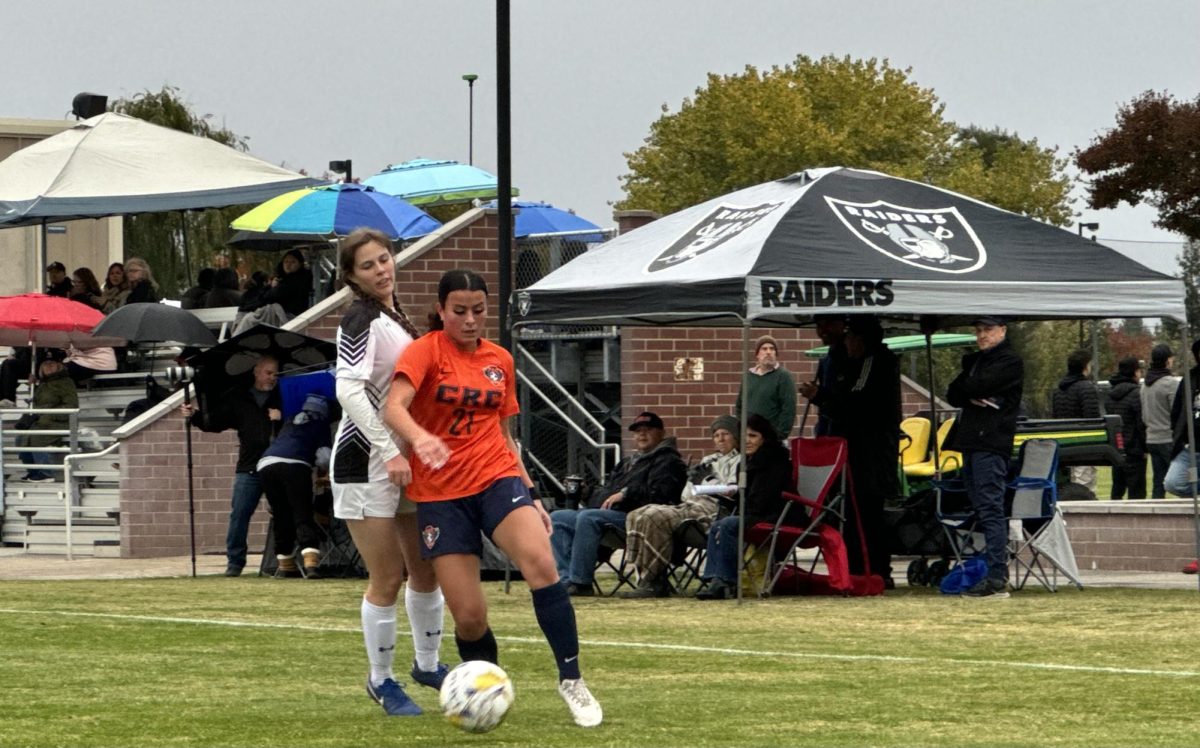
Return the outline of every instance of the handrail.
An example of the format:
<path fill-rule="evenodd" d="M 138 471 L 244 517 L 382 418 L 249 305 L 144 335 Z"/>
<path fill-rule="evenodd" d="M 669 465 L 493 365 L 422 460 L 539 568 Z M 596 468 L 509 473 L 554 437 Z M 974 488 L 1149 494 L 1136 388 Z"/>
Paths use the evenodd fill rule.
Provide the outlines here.
<path fill-rule="evenodd" d="M 584 417 L 602 436 L 605 432 L 603 425 L 588 412 L 556 379 L 537 359 L 522 346 L 518 345 L 517 347 L 525 358 L 566 397 L 568 401 L 576 407 Z M 538 389 L 526 377 L 527 383 L 533 389 Z M 565 414 L 560 412 L 561 416 L 569 422 L 570 418 Z"/>
<path fill-rule="evenodd" d="M 71 465 L 72 461 L 106 456 L 112 452 L 120 446 L 120 442 L 115 442 L 102 450 L 92 453 L 76 453 L 67 455 L 64 459 L 63 469 L 64 475 L 64 486 L 63 495 L 67 557 L 68 562 L 73 560 L 72 532 L 72 520 L 74 500 L 74 487 L 72 483 Z"/>
<path fill-rule="evenodd" d="M 606 464 L 604 458 L 604 452 L 611 449 L 614 453 L 613 465 L 619 461 L 619 445 L 599 442 L 594 439 L 576 423 L 555 403 L 543 392 L 532 381 L 523 371 L 517 370 L 518 379 L 526 384 L 530 391 L 535 394 L 578 435 L 590 446 L 598 450 L 601 456 L 599 471 L 599 478 L 602 483 L 606 478 Z M 572 397 L 571 402 L 578 404 Z"/>

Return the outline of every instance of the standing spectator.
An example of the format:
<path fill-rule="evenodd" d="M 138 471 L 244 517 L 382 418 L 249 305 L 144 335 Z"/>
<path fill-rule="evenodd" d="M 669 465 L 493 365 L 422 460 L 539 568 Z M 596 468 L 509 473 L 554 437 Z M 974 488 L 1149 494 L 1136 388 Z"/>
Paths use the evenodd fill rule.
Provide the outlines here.
<path fill-rule="evenodd" d="M 1060 419 L 1099 418 L 1104 414 L 1101 409 L 1099 392 L 1094 382 L 1090 379 L 1091 367 L 1091 353 L 1084 349 L 1079 349 L 1070 354 L 1067 359 L 1067 373 L 1060 381 L 1052 394 L 1052 418 Z M 1097 483 L 1097 471 L 1093 465 L 1079 465 L 1070 468 L 1071 482 L 1086 487 L 1094 495 Z"/>
<path fill-rule="evenodd" d="M 1119 415 L 1122 420 L 1121 432 L 1123 445 L 1124 466 L 1112 468 L 1112 479 L 1111 500 L 1121 500 L 1128 489 L 1129 499 L 1146 499 L 1146 426 L 1142 417 L 1142 404 L 1139 390 L 1140 370 L 1139 360 L 1132 355 L 1119 361 L 1117 373 L 1108 379 L 1111 386 L 1106 401 L 1107 413 Z"/>
<path fill-rule="evenodd" d="M 106 272 L 106 278 L 101 297 L 101 311 L 106 314 L 110 313 L 122 305 L 129 291 L 129 286 L 125 276 L 124 264 L 120 262 L 113 262 Z"/>
<path fill-rule="evenodd" d="M 181 295 L 181 309 L 190 310 L 205 308 L 206 298 L 213 287 L 217 270 L 213 268 L 202 268 L 198 273 L 196 285 L 188 289 Z"/>
<path fill-rule="evenodd" d="M 140 258 L 134 257 L 127 260 L 124 267 L 125 275 L 130 287 L 129 293 L 122 305 L 134 303 L 158 303 L 161 299 L 158 292 L 158 286 L 154 279 L 150 268 L 147 262 Z"/>
<path fill-rule="evenodd" d="M 251 307 L 246 307 L 246 311 L 251 311 L 273 303 L 278 303 L 286 313 L 289 319 L 301 313 L 308 308 L 312 289 L 312 272 L 305 266 L 302 252 L 293 249 L 287 252 L 277 266 L 271 286 Z"/>
<path fill-rule="evenodd" d="M 49 264 L 46 268 L 48 282 L 45 292 L 47 295 L 68 298 L 71 292 L 71 282 L 67 276 L 65 267 L 62 262 L 55 261 Z"/>
<path fill-rule="evenodd" d="M 795 419 L 796 401 L 796 387 L 793 377 L 778 361 L 778 346 L 774 336 L 764 335 L 755 340 L 755 366 L 751 367 L 745 392 L 739 390 L 733 413 L 740 417 L 743 401 L 750 413 L 757 413 L 767 419 L 782 441 L 789 436 Z"/>
<path fill-rule="evenodd" d="M 1171 375 L 1173 352 L 1167 344 L 1158 344 L 1151 351 L 1151 367 L 1145 376 L 1141 392 L 1142 417 L 1146 426 L 1146 451 L 1150 458 L 1152 479 L 1151 488 L 1151 499 L 1165 498 L 1164 480 L 1171 461 L 1174 439 L 1171 414 L 1176 390 L 1176 383 Z"/>
<path fill-rule="evenodd" d="M 1178 384 L 1172 406 L 1173 441 L 1172 448 L 1172 458 L 1164 482 L 1165 490 L 1179 497 L 1191 497 L 1192 489 L 1188 474 L 1191 463 L 1188 441 L 1188 421 L 1192 419 L 1196 435 L 1200 439 L 1200 338 L 1192 343 L 1193 366 L 1187 374 L 1190 379 L 1192 402 L 1188 404 L 1185 391 L 1185 381 L 1181 380 Z"/>
<path fill-rule="evenodd" d="M 716 450 L 691 468 L 678 505 L 651 504 L 629 512 L 626 518 L 626 561 L 632 564 L 638 573 L 638 588 L 620 595 L 625 598 L 667 597 L 672 593 L 668 580 L 668 569 L 673 553 L 673 532 L 686 520 L 695 520 L 705 533 L 720 513 L 722 500 L 728 501 L 736 496 L 740 458 L 737 434 L 740 424 L 732 415 L 722 415 L 712 423 L 712 437 Z"/>
<path fill-rule="evenodd" d="M 53 359 L 43 361 L 39 368 L 38 382 L 32 403 L 34 408 L 78 408 L 78 394 L 74 383 L 68 375 L 62 363 Z M 63 430 L 68 428 L 70 418 L 66 415 L 38 414 L 28 429 L 33 430 Z M 60 435 L 23 435 L 18 436 L 18 446 L 29 447 L 54 447 L 63 445 L 64 437 Z M 22 462 L 35 465 L 50 465 L 57 455 L 45 452 L 20 452 Z M 56 479 L 44 470 L 31 467 L 26 476 L 27 481 L 51 481 Z"/>
<path fill-rule="evenodd" d="M 800 393 L 820 409 L 814 432 L 817 437 L 831 434 L 832 425 L 835 419 L 836 406 L 832 397 L 835 370 L 838 368 L 838 361 L 845 359 L 845 353 L 842 343 L 844 338 L 846 319 L 844 315 L 826 314 L 815 315 L 816 333 L 828 350 L 818 363 L 816 379 L 810 382 L 800 383 Z"/>
<path fill-rule="evenodd" d="M 745 509 L 745 526 L 750 527 L 761 522 L 774 522 L 779 519 L 786 501 L 782 494 L 790 482 L 792 473 L 790 456 L 768 420 L 756 414 L 748 416 L 745 451 L 747 466 Z M 695 596 L 700 600 L 728 599 L 736 597 L 737 579 L 742 556 L 738 546 L 739 518 L 736 513 L 716 521 L 709 529 L 706 562 L 702 577 L 709 584 Z"/>
<path fill-rule="evenodd" d="M 1006 482 L 1023 387 L 1023 362 L 1006 339 L 1007 328 L 1005 319 L 994 316 L 983 316 L 972 322 L 979 351 L 962 357 L 961 373 L 948 386 L 947 401 L 954 407 L 961 408 L 961 413 L 946 440 L 946 448 L 961 451 L 964 456 L 964 471 L 968 496 L 977 518 L 977 527 L 984 535 L 989 573 L 963 595 L 1007 597 L 1008 531 L 1004 501 Z"/>
<path fill-rule="evenodd" d="M 237 273 L 231 268 L 220 268 L 215 271 L 213 285 L 204 300 L 203 308 L 210 309 L 226 307 L 238 307 L 241 301 L 242 293 L 239 289 Z"/>
<path fill-rule="evenodd" d="M 646 411 L 639 414 L 630 425 L 637 451 L 620 462 L 601 489 L 602 500 L 598 507 L 578 510 L 564 509 L 551 513 L 553 532 L 550 539 L 559 574 L 567 584 L 567 592 L 573 596 L 593 596 L 594 569 L 597 562 L 601 535 L 607 525 L 625 526 L 627 513 L 649 504 L 678 504 L 687 475 L 687 468 L 677 449 L 675 437 L 665 437 L 665 425 L 657 414 Z"/>
<path fill-rule="evenodd" d="M 278 436 L 264 452 L 256 467 L 271 509 L 274 546 L 278 565 L 275 576 L 279 578 L 297 577 L 302 574 L 296 564 L 295 553 L 298 546 L 302 560 L 304 577 L 310 579 L 318 577 L 321 537 L 313 515 L 313 468 L 328 468 L 332 443 L 329 404 L 325 397 L 311 393 L 305 400 L 301 411 L 282 427 Z"/>
<path fill-rule="evenodd" d="M 279 430 L 282 416 L 282 405 L 277 383 L 279 362 L 265 355 L 253 366 L 253 383 L 248 387 L 236 389 L 226 397 L 207 399 L 207 408 L 198 410 L 195 406 L 183 405 L 181 410 L 197 428 L 209 432 L 220 432 L 231 428 L 237 430 L 239 447 L 226 541 L 227 561 L 225 576 L 240 576 L 246 563 L 249 523 L 263 493 L 257 464 Z"/>
<path fill-rule="evenodd" d="M 92 271 L 86 267 L 80 267 L 72 274 L 71 283 L 71 291 L 68 297 L 72 300 L 102 311 L 103 298 L 100 286 Z"/>

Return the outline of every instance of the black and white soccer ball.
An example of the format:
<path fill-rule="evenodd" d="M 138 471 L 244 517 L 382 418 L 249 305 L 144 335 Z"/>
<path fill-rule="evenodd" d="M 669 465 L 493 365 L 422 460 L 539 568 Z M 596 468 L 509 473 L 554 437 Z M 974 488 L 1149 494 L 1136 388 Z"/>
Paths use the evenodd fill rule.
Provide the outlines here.
<path fill-rule="evenodd" d="M 452 669 L 443 682 L 440 693 L 440 703 L 444 714 L 451 723 L 467 732 L 478 733 L 488 732 L 501 724 L 512 705 L 515 697 L 513 685 L 507 673 L 497 665 L 486 661 L 475 660 L 464 662 Z"/>

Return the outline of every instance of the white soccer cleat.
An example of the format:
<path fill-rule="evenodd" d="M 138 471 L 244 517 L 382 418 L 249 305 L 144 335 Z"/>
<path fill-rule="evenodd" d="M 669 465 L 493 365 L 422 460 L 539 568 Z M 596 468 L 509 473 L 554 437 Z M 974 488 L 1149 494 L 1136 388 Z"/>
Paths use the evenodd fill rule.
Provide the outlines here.
<path fill-rule="evenodd" d="M 603 717 L 602 709 L 598 702 L 592 694 L 581 677 L 579 679 L 561 681 L 558 687 L 559 692 L 569 707 L 576 724 L 582 727 L 593 727 L 601 724 Z"/>

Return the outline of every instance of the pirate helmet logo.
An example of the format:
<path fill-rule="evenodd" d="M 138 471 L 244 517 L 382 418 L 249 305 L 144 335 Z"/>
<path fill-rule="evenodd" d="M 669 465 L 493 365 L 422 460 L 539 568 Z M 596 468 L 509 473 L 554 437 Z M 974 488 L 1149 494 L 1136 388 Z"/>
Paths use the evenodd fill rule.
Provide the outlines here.
<path fill-rule="evenodd" d="M 528 315 L 531 308 L 532 300 L 530 294 L 526 291 L 519 291 L 517 294 L 517 310 L 519 315 L 523 317 Z"/>
<path fill-rule="evenodd" d="M 867 245 L 895 260 L 917 267 L 938 272 L 958 274 L 971 272 L 982 267 L 987 261 L 986 250 L 972 228 L 955 207 L 931 209 L 916 209 L 897 205 L 880 200 L 869 203 L 857 203 L 826 196 L 826 203 L 846 228 Z"/>
<path fill-rule="evenodd" d="M 738 236 L 782 206 L 782 201 L 751 206 L 737 206 L 723 203 L 706 215 L 653 260 L 646 268 L 646 272 L 651 273 L 663 270 L 695 258 L 712 250 Z"/>

